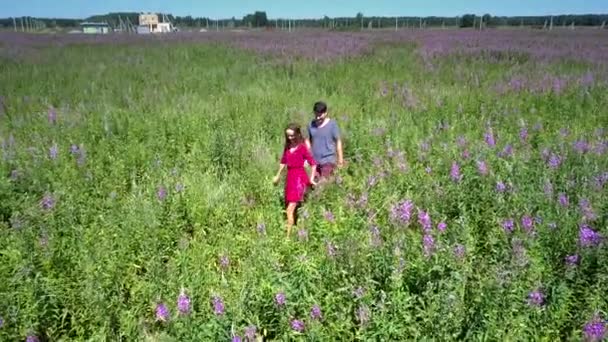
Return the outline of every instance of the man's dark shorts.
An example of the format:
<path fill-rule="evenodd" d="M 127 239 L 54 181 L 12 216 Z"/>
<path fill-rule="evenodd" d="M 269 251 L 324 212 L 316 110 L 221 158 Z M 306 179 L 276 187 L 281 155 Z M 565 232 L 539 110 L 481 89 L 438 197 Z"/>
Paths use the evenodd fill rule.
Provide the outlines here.
<path fill-rule="evenodd" d="M 325 164 L 321 164 L 317 165 L 316 170 L 318 175 L 320 179 L 327 178 L 328 178 L 334 174 L 334 171 L 336 167 L 336 164 L 331 163 L 327 163 Z"/>

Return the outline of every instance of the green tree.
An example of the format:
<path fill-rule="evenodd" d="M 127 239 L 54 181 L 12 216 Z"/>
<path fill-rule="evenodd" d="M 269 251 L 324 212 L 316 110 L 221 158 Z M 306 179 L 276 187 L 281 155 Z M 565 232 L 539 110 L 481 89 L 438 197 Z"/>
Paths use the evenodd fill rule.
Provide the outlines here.
<path fill-rule="evenodd" d="M 475 20 L 475 15 L 473 14 L 467 14 L 463 15 L 460 23 L 460 27 L 473 27 Z"/>

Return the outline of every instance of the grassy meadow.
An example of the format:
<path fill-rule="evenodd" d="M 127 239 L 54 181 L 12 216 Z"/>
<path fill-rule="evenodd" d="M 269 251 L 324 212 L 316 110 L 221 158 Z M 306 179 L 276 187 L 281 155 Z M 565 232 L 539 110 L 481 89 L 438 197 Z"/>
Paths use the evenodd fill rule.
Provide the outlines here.
<path fill-rule="evenodd" d="M 318 60 L 301 54 L 286 58 L 269 50 L 283 51 L 282 40 L 256 51 L 218 40 L 176 40 L 33 45 L 1 41 L 0 55 L 0 341 L 111 341 L 404 340 L 565 341 L 598 340 L 606 336 L 608 274 L 607 249 L 608 127 L 607 64 L 567 53 L 544 59 L 516 46 L 500 51 L 482 46 L 472 52 L 443 49 L 441 54 L 423 53 L 425 36 L 412 40 L 388 39 L 390 32 L 377 35 L 349 36 L 349 41 L 365 40 L 371 47 Z M 326 101 L 342 132 L 347 164 L 334 182 L 312 192 L 299 213 L 298 227 L 288 241 L 285 234 L 281 186 L 271 184 L 283 148 L 283 128 L 292 121 L 307 125 L 315 101 Z M 608 51 L 608 35 L 593 33 L 592 45 L 578 48 Z M 340 34 L 333 33 L 326 43 L 328 47 L 339 45 Z M 254 44 L 273 38 L 259 32 Z M 494 33 L 478 33 L 490 42 Z M 295 33 L 288 44 L 299 45 Z"/>

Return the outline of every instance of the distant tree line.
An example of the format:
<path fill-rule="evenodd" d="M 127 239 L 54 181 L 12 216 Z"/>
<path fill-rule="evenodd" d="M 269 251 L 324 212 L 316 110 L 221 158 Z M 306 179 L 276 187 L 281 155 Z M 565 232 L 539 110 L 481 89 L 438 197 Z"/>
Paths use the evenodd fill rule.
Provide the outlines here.
<path fill-rule="evenodd" d="M 171 21 L 176 27 L 193 28 L 203 28 L 250 27 L 256 28 L 265 27 L 271 28 L 300 27 L 312 27 L 345 30 L 372 28 L 379 28 L 408 27 L 412 28 L 449 26 L 466 27 L 479 27 L 480 23 L 485 27 L 506 26 L 564 26 L 568 25 L 583 26 L 599 26 L 603 25 L 608 29 L 608 14 L 564 15 L 553 16 L 551 21 L 551 16 L 494 16 L 487 14 L 480 16 L 471 14 L 455 17 L 418 17 L 412 16 L 386 17 L 364 16 L 361 12 L 353 17 L 341 17 L 331 18 L 326 16 L 318 19 L 295 19 L 284 18 L 268 19 L 265 11 L 258 11 L 240 18 L 226 18 L 220 19 L 205 17 L 179 16 L 159 13 L 159 19 Z M 7 28 L 15 27 L 19 30 L 23 27 L 48 28 L 63 28 L 76 27 L 83 21 L 106 22 L 113 27 L 118 27 L 127 23 L 138 25 L 139 12 L 117 12 L 103 15 L 97 15 L 82 19 L 32 18 L 33 17 L 6 18 L 0 19 L 0 27 Z"/>

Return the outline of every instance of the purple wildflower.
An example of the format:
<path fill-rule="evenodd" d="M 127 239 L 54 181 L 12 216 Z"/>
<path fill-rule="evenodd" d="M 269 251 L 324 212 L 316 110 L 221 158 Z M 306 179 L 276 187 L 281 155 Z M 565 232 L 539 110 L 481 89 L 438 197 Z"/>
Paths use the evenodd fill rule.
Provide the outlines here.
<path fill-rule="evenodd" d="M 456 140 L 456 142 L 457 146 L 462 147 L 466 146 L 467 142 L 466 143 L 466 138 L 463 136 L 459 136 Z"/>
<path fill-rule="evenodd" d="M 325 211 L 324 216 L 327 221 L 332 223 L 335 222 L 335 218 L 332 212 L 330 211 Z"/>
<path fill-rule="evenodd" d="M 296 319 L 293 319 L 290 324 L 292 329 L 297 332 L 303 332 L 305 328 L 304 322 L 300 320 Z"/>
<path fill-rule="evenodd" d="M 597 217 L 591 206 L 591 205 L 588 200 L 583 198 L 579 202 L 580 209 L 583 215 L 583 219 L 586 221 L 592 221 L 596 219 Z"/>
<path fill-rule="evenodd" d="M 423 238 L 423 245 L 424 253 L 426 256 L 430 256 L 433 252 L 435 247 L 435 242 L 433 237 L 429 234 L 425 234 Z"/>
<path fill-rule="evenodd" d="M 49 152 L 49 157 L 51 160 L 55 160 L 57 158 L 58 152 L 58 147 L 56 143 L 55 143 L 50 147 Z"/>
<path fill-rule="evenodd" d="M 562 162 L 562 160 L 560 156 L 554 153 L 551 153 L 548 162 L 549 167 L 553 169 L 557 169 L 560 165 Z"/>
<path fill-rule="evenodd" d="M 428 175 L 429 174 L 432 172 L 432 168 L 430 166 L 426 166 L 428 167 L 425 167 L 425 171 Z"/>
<path fill-rule="evenodd" d="M 56 201 L 51 194 L 45 194 L 40 202 L 40 206 L 41 206 L 43 210 L 51 210 L 55 207 Z"/>
<path fill-rule="evenodd" d="M 0 327 L 1 329 L 4 325 L 4 321 L 3 317 L 0 316 Z"/>
<path fill-rule="evenodd" d="M 532 217 L 528 215 L 524 215 L 521 220 L 522 227 L 528 232 L 529 232 L 532 230 L 534 223 L 534 221 Z"/>
<path fill-rule="evenodd" d="M 502 152 L 501 151 L 500 156 L 505 157 L 511 157 L 513 154 L 513 147 L 509 144 L 507 144 L 504 148 Z"/>
<path fill-rule="evenodd" d="M 444 221 L 438 223 L 437 228 L 440 232 L 445 232 L 446 228 L 447 230 L 447 225 Z"/>
<path fill-rule="evenodd" d="M 565 208 L 569 206 L 569 200 L 566 194 L 562 193 L 559 193 L 558 198 L 560 205 Z"/>
<path fill-rule="evenodd" d="M 579 140 L 574 143 L 574 148 L 578 153 L 583 154 L 588 152 L 590 148 L 588 143 L 586 141 L 582 140 Z"/>
<path fill-rule="evenodd" d="M 519 132 L 520 139 L 522 143 L 526 142 L 528 138 L 528 129 L 526 127 L 522 127 L 524 128 L 521 128 L 520 133 Z"/>
<path fill-rule="evenodd" d="M 329 257 L 331 258 L 335 257 L 337 253 L 337 249 L 336 245 L 329 241 L 327 241 L 326 244 L 326 250 Z"/>
<path fill-rule="evenodd" d="M 285 292 L 278 292 L 275 296 L 275 302 L 277 306 L 281 307 L 285 305 L 286 301 L 286 297 L 284 293 Z"/>
<path fill-rule="evenodd" d="M 169 311 L 167 307 L 164 303 L 158 303 L 156 307 L 156 319 L 159 321 L 166 322 L 169 318 Z"/>
<path fill-rule="evenodd" d="M 245 328 L 245 335 L 247 339 L 247 340 L 251 342 L 255 340 L 255 338 L 257 330 L 256 326 L 252 325 L 251 325 Z"/>
<path fill-rule="evenodd" d="M 606 323 L 602 321 L 602 319 L 596 313 L 591 321 L 584 326 L 583 331 L 586 341 L 591 342 L 595 342 L 603 340 L 607 335 Z"/>
<path fill-rule="evenodd" d="M 239 336 L 238 335 L 234 335 L 232 338 L 232 342 L 242 342 L 242 338 Z"/>
<path fill-rule="evenodd" d="M 182 289 L 182 291 L 178 297 L 177 303 L 177 307 L 180 314 L 186 314 L 190 312 L 190 298 L 186 295 L 184 291 Z"/>
<path fill-rule="evenodd" d="M 57 112 L 55 108 L 53 107 L 49 107 L 47 114 L 48 122 L 51 124 L 55 124 L 57 119 Z"/>
<path fill-rule="evenodd" d="M 223 301 L 221 297 L 216 295 L 216 296 L 213 297 L 212 302 L 213 307 L 214 311 L 214 314 L 220 316 L 218 315 L 223 315 L 225 312 L 225 307 Z"/>
<path fill-rule="evenodd" d="M 370 227 L 371 241 L 371 245 L 375 247 L 377 247 L 381 245 L 382 244 L 382 240 L 380 232 L 378 227 L 374 225 Z"/>
<path fill-rule="evenodd" d="M 462 158 L 465 159 L 469 159 L 470 157 L 470 153 L 468 149 L 465 149 L 461 154 Z"/>
<path fill-rule="evenodd" d="M 311 309 L 310 315 L 313 320 L 318 320 L 322 318 L 322 315 L 321 310 L 319 305 L 315 304 Z"/>
<path fill-rule="evenodd" d="M 432 224 L 430 216 L 428 212 L 422 210 L 418 210 L 418 221 L 419 223 L 422 227 L 424 231 L 430 231 L 432 228 Z"/>
<path fill-rule="evenodd" d="M 430 149 L 430 145 L 428 141 L 423 141 L 420 143 L 420 147 L 421 151 L 426 152 L 428 152 Z"/>
<path fill-rule="evenodd" d="M 454 182 L 458 182 L 460 181 L 462 177 L 460 173 L 460 169 L 458 163 L 454 162 L 453 162 L 452 163 L 450 174 L 451 177 Z"/>
<path fill-rule="evenodd" d="M 488 168 L 486 162 L 482 160 L 477 162 L 478 172 L 482 175 L 484 176 L 488 174 Z"/>
<path fill-rule="evenodd" d="M 544 295 L 540 290 L 537 290 L 530 292 L 528 296 L 528 304 L 532 306 L 539 306 L 543 305 L 544 301 Z"/>
<path fill-rule="evenodd" d="M 161 185 L 157 190 L 157 197 L 160 201 L 164 201 L 167 195 L 167 191 L 165 187 Z"/>
<path fill-rule="evenodd" d="M 493 133 L 491 130 L 488 130 L 484 135 L 484 139 L 487 145 L 491 147 L 495 147 L 496 143 Z"/>
<path fill-rule="evenodd" d="M 496 185 L 496 191 L 500 193 L 502 193 L 506 191 L 506 186 L 504 182 L 500 181 L 498 181 Z"/>
<path fill-rule="evenodd" d="M 579 261 L 579 256 L 576 254 L 572 254 L 574 255 L 569 255 L 564 258 L 565 262 L 567 266 L 575 266 L 577 265 Z"/>
<path fill-rule="evenodd" d="M 579 231 L 579 242 L 582 246 L 586 247 L 590 247 L 599 245 L 602 239 L 601 234 L 593 230 L 590 226 L 586 224 L 581 224 Z"/>
<path fill-rule="evenodd" d="M 412 210 L 414 206 L 413 202 L 409 200 L 398 202 L 398 203 L 392 206 L 390 215 L 392 220 L 406 225 L 409 224 L 411 218 Z"/>
<path fill-rule="evenodd" d="M 40 341 L 38 337 L 34 335 L 28 335 L 26 339 L 26 342 L 38 342 Z"/>
<path fill-rule="evenodd" d="M 465 247 L 461 244 L 457 244 L 454 248 L 454 254 L 456 258 L 460 259 L 464 258 L 466 252 Z"/>
<path fill-rule="evenodd" d="M 80 151 L 78 146 L 74 144 L 73 143 L 70 147 L 70 153 L 74 155 L 78 154 L 79 152 Z"/>
<path fill-rule="evenodd" d="M 266 232 L 266 227 L 264 223 L 258 223 L 256 228 L 258 233 L 264 235 Z"/>
<path fill-rule="evenodd" d="M 224 254 L 219 257 L 219 263 L 220 267 L 224 270 L 228 269 L 229 265 L 230 265 L 230 261 L 228 256 Z"/>
<path fill-rule="evenodd" d="M 513 231 L 514 227 L 514 221 L 511 219 L 506 219 L 502 221 L 502 226 L 505 232 L 510 233 Z"/>

